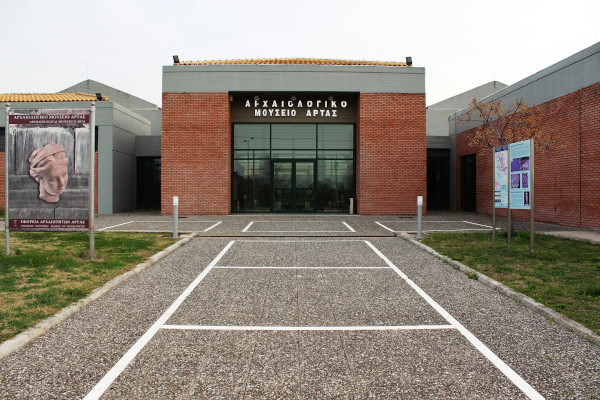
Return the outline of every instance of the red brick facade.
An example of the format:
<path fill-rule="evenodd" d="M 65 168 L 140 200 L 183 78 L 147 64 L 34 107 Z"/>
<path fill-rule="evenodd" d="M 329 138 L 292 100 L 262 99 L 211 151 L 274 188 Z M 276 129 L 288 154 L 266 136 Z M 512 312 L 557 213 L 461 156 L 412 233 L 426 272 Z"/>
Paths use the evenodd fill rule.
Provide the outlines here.
<path fill-rule="evenodd" d="M 161 157 L 161 210 L 162 214 L 172 214 L 172 196 L 179 196 L 179 213 L 183 215 L 204 214 L 222 215 L 230 213 L 231 175 L 231 130 L 229 97 L 228 93 L 163 93 Z"/>
<path fill-rule="evenodd" d="M 357 125 L 357 204 L 358 214 L 367 215 L 415 215 L 417 211 L 417 196 L 422 195 L 426 200 L 426 111 L 424 94 L 366 93 L 361 93 L 359 97 L 359 109 Z"/>
<path fill-rule="evenodd" d="M 177 195 L 180 199 L 179 213 L 184 214 L 229 214 L 231 205 L 231 113 L 228 93 L 163 93 L 162 171 L 161 212 L 165 214 L 172 214 L 172 196 Z M 425 95 L 421 94 L 362 93 L 359 97 L 359 105 L 357 127 L 357 210 L 359 214 L 371 215 L 392 214 L 416 214 L 416 196 L 426 196 L 426 158 Z"/>
<path fill-rule="evenodd" d="M 600 229 L 600 83 L 591 86 L 539 105 L 545 114 L 544 130 L 552 133 L 561 139 L 562 144 L 544 152 L 535 151 L 535 172 L 535 220 L 560 224 Z M 477 153 L 477 185 L 476 192 L 477 213 L 492 214 L 492 150 Z M 468 144 L 468 137 L 473 131 L 467 131 L 457 135 L 457 208 L 460 209 L 460 157 L 477 151 Z M 516 218 L 529 219 L 529 211 L 514 211 Z M 497 210 L 499 215 L 506 215 L 505 210 Z"/>

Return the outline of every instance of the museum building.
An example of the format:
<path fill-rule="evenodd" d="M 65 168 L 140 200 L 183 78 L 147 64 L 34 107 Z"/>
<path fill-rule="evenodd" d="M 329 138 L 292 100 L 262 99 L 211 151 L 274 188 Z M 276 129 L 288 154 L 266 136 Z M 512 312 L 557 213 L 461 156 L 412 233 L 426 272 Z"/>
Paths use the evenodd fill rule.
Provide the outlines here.
<path fill-rule="evenodd" d="M 542 130 L 555 139 L 556 144 L 546 151 L 535 150 L 535 220 L 600 230 L 600 42 L 589 47 L 507 87 L 483 98 L 485 102 L 500 100 L 505 106 L 524 98 L 528 105 L 539 109 L 542 121 Z M 451 114 L 448 122 L 451 142 L 453 146 L 455 178 L 450 184 L 456 188 L 456 209 L 491 214 L 494 200 L 492 150 L 482 151 L 471 144 L 470 139 L 476 128 L 468 124 L 460 124 L 460 117 L 467 110 L 463 108 Z M 519 219 L 529 218 L 529 211 L 515 211 L 514 216 Z M 498 216 L 506 216 L 506 209 L 497 209 Z"/>
<path fill-rule="evenodd" d="M 250 212 L 271 213 L 339 213 L 415 215 L 417 195 L 426 197 L 427 183 L 425 69 L 413 67 L 410 58 L 401 63 L 303 59 L 270 59 L 182 62 L 175 56 L 173 65 L 163 67 L 163 96 L 161 152 L 161 213 L 172 214 L 172 197 L 179 196 L 179 212 L 185 214 L 224 214 Z"/>

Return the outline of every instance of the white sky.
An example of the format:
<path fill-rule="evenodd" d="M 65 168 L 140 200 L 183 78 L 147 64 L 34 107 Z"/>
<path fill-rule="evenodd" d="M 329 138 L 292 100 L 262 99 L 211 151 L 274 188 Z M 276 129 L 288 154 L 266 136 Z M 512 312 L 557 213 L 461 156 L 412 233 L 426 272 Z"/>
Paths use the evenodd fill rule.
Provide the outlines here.
<path fill-rule="evenodd" d="M 172 65 L 172 55 L 177 54 L 182 61 L 224 59 L 297 57 L 389 61 L 404 61 L 406 56 L 412 56 L 414 66 L 426 68 L 427 106 L 495 79 L 507 84 L 511 84 L 600 41 L 600 0 L 543 1 L 533 0 L 474 1 L 412 0 L 305 0 L 297 1 L 275 0 L 99 0 L 95 1 L 67 0 L 0 0 L 0 93 L 56 92 L 89 78 L 161 105 L 162 65 Z"/>

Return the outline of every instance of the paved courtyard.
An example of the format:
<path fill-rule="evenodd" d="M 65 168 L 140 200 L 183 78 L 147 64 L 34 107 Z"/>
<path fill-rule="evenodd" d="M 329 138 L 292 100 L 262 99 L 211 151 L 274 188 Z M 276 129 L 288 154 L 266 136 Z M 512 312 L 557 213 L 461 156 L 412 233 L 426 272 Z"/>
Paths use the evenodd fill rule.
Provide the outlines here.
<path fill-rule="evenodd" d="M 0 362 L 0 398 L 62 399 L 67 398 L 106 399 L 253 399 L 257 398 L 438 399 L 600 399 L 600 347 L 549 321 L 396 236 L 397 232 L 416 231 L 415 219 L 392 217 L 239 215 L 219 217 L 190 217 L 179 220 L 180 232 L 197 231 L 200 235 L 146 270 L 128 280 L 36 340 Z M 97 230 L 170 230 L 168 217 L 132 215 L 97 218 Z M 490 230 L 487 217 L 452 214 L 441 220 L 436 215 L 428 216 L 422 230 Z"/>

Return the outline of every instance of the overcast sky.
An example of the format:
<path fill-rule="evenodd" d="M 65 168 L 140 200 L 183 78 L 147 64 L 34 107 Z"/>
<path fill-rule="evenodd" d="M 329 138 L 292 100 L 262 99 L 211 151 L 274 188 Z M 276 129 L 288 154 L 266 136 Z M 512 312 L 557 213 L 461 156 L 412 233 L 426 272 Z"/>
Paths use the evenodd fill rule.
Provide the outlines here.
<path fill-rule="evenodd" d="M 177 54 L 182 61 L 247 58 L 325 58 L 379 61 L 404 61 L 407 56 L 412 56 L 414 66 L 425 67 L 427 101 L 429 105 L 493 80 L 511 84 L 600 41 L 600 0 L 542 1 L 533 0 L 475 1 L 410 0 L 296 0 L 216 0 L 101 0 L 97 1 L 29 0 L 0 0 L 0 93 L 56 92 L 89 78 L 161 105 L 162 66 L 172 64 L 172 55 Z"/>

